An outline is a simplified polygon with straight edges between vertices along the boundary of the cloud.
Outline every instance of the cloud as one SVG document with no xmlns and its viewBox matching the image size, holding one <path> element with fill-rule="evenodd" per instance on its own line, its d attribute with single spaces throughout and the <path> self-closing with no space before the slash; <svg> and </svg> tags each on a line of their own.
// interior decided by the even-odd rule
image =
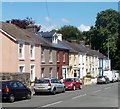
<svg viewBox="0 0 120 109">
<path fill-rule="evenodd" d="M 87 26 L 83 24 L 81 24 L 78 28 L 79 30 L 83 32 L 84 31 L 89 31 L 90 30 L 90 26 Z"/>
<path fill-rule="evenodd" d="M 56 25 L 52 25 L 48 27 L 44 26 L 46 25 L 41 25 L 41 31 L 47 32 L 48 30 L 48 32 L 54 29 L 55 29 Z"/>
<path fill-rule="evenodd" d="M 51 18 L 47 17 L 45 17 L 45 19 L 47 22 L 51 21 Z"/>
<path fill-rule="evenodd" d="M 70 21 L 64 18 L 62 18 L 61 21 L 65 23 L 69 23 Z"/>
</svg>

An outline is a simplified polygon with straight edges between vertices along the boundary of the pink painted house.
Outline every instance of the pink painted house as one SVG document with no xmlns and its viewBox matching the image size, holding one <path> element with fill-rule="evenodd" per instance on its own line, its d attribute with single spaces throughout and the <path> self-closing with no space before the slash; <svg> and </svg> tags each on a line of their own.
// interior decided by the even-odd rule
<svg viewBox="0 0 120 109">
<path fill-rule="evenodd" d="M 7 72 L 14 73 L 18 72 L 21 73 L 26 72 L 30 73 L 30 79 L 31 81 L 35 81 L 35 77 L 40 78 L 41 78 L 41 45 L 42 47 L 49 46 L 50 48 L 50 45 L 44 41 L 44 39 L 35 35 L 35 34 L 23 29 L 21 29 L 18 27 L 10 23 L 0 22 L 0 25 L 2 25 L 2 28 L 0 28 L 0 73 L 9 73 Z"/>
</svg>

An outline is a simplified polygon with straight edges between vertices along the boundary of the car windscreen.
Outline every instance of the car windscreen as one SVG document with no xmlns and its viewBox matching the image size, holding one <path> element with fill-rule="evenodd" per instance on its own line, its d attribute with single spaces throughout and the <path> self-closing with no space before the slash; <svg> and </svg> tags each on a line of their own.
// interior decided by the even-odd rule
<svg viewBox="0 0 120 109">
<path fill-rule="evenodd" d="M 43 80 L 39 80 L 35 83 L 48 83 L 50 81 L 46 79 Z"/>
<path fill-rule="evenodd" d="M 74 82 L 74 80 L 70 78 L 71 79 L 65 79 L 64 82 Z"/>
</svg>

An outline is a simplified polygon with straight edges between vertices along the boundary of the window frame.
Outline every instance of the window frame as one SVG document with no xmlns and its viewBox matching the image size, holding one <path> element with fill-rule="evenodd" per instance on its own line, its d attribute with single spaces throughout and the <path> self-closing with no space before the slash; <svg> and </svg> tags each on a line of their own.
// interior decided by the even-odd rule
<svg viewBox="0 0 120 109">
<path fill-rule="evenodd" d="M 19 65 L 18 66 L 18 72 L 20 73 L 24 73 L 25 71 L 25 64 L 21 64 Z M 23 72 L 20 72 L 20 68 L 21 66 L 24 67 L 23 70 Z"/>
<path fill-rule="evenodd" d="M 53 55 L 52 50 L 49 50 L 49 62 L 52 63 L 53 61 Z"/>
<path fill-rule="evenodd" d="M 30 64 L 30 80 L 31 82 L 35 81 L 35 72 L 36 74 L 35 64 Z M 31 66 L 34 66 L 34 70 L 32 76 L 34 77 L 31 77 Z"/>
<path fill-rule="evenodd" d="M 44 63 L 45 63 L 45 49 L 43 48 L 41 48 L 41 62 Z"/>
<path fill-rule="evenodd" d="M 29 48 L 29 50 L 30 60 L 35 60 L 35 44 L 30 43 Z M 31 47 L 31 46 L 33 46 L 32 50 Z M 32 51 L 32 56 L 31 53 L 31 49 Z"/>
<path fill-rule="evenodd" d="M 18 56 L 19 60 L 24 60 L 25 58 L 25 42 L 20 41 L 19 43 L 18 41 Z M 24 45 L 22 47 L 22 56 L 20 56 L 20 44 Z"/>
</svg>

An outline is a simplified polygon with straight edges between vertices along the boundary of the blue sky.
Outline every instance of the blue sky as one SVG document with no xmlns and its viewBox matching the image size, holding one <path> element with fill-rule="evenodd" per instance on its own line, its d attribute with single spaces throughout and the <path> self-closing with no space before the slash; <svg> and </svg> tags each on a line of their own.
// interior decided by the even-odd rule
<svg viewBox="0 0 120 109">
<path fill-rule="evenodd" d="M 12 19 L 26 19 L 24 18 L 29 17 L 33 18 L 38 25 L 42 25 L 42 30 L 45 31 L 49 31 L 53 29 L 57 29 L 65 25 L 72 25 L 77 27 L 82 31 L 87 30 L 85 31 L 89 30 L 90 26 L 94 26 L 97 14 L 99 12 L 103 11 L 107 9 L 113 9 L 118 11 L 118 2 L 2 2 L 2 20 L 0 19 L 2 21 L 4 21 Z"/>
</svg>

